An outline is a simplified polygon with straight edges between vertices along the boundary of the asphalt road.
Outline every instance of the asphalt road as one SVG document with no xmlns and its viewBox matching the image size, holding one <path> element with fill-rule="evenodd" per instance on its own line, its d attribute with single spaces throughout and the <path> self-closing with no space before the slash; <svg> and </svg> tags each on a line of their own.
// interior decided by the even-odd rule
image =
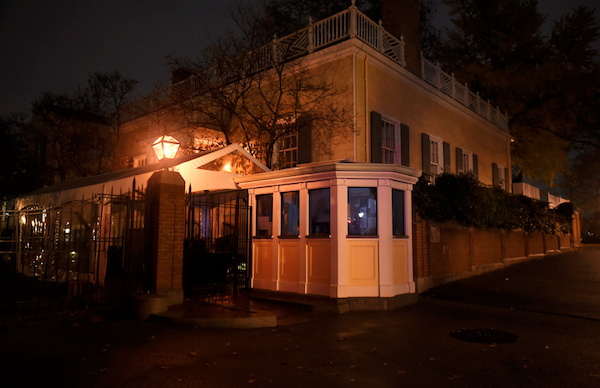
<svg viewBox="0 0 600 388">
<path fill-rule="evenodd" d="M 600 387 L 600 246 L 593 246 L 566 253 L 528 261 L 505 269 L 452 283 L 432 290 L 414 305 L 393 311 L 353 312 L 342 315 L 310 316 L 308 322 L 266 329 L 211 330 L 170 327 L 152 323 L 104 319 L 100 322 L 63 320 L 0 326 L 0 372 L 4 379 L 3 387 L 313 387 Z M 466 329 L 492 329 L 516 335 L 519 340 L 509 343 L 477 343 L 460 340 L 450 335 L 457 330 L 466 334 Z"/>
</svg>

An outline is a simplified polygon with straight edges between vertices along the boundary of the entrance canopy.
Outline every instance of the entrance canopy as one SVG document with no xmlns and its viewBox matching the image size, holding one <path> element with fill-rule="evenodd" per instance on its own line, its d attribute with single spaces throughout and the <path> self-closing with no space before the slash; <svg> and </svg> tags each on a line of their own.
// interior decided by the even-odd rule
<svg viewBox="0 0 600 388">
<path fill-rule="evenodd" d="M 238 188 L 234 181 L 235 177 L 270 171 L 267 167 L 237 144 L 232 144 L 219 149 L 206 151 L 169 160 L 164 160 L 153 164 L 110 173 L 59 182 L 17 198 L 17 210 L 32 205 L 52 206 L 75 200 L 88 199 L 96 195 L 117 194 L 127 192 L 131 190 L 143 190 L 152 174 L 157 171 L 164 169 L 171 169 L 180 173 L 186 183 L 186 187 L 190 187 L 192 191 L 234 189 Z"/>
</svg>

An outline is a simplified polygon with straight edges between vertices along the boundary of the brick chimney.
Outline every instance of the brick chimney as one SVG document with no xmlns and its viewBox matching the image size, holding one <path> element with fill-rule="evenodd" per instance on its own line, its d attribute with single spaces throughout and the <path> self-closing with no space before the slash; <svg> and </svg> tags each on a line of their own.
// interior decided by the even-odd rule
<svg viewBox="0 0 600 388">
<path fill-rule="evenodd" d="M 420 17 L 419 0 L 383 0 L 382 12 L 383 16 L 383 27 L 390 33 L 399 39 L 403 35 L 405 44 L 405 52 L 406 68 L 421 77 L 421 50 L 420 27 Z"/>
</svg>

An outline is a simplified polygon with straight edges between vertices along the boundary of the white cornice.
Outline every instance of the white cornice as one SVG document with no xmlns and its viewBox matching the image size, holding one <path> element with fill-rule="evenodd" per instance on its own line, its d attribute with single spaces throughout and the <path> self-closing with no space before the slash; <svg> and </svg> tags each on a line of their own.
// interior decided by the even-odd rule
<svg viewBox="0 0 600 388">
<path fill-rule="evenodd" d="M 508 140 L 514 138 L 509 134 L 485 118 L 469 109 L 453 98 L 447 95 L 394 61 L 357 38 L 353 38 L 341 42 L 310 54 L 303 58 L 303 65 L 310 69 L 336 60 L 354 54 L 358 57 L 363 58 L 368 55 L 370 63 L 391 75 L 395 78 L 405 83 L 416 91 L 425 95 L 446 108 L 454 111 L 468 119 L 476 121 L 488 129 Z"/>
</svg>

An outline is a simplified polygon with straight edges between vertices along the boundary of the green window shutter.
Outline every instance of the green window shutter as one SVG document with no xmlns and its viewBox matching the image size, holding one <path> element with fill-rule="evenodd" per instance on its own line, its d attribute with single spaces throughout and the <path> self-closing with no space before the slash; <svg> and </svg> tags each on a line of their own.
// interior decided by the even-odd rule
<svg viewBox="0 0 600 388">
<path fill-rule="evenodd" d="M 492 166 L 493 172 L 492 170 L 493 176 L 493 185 L 494 187 L 498 187 L 499 185 L 499 171 L 497 163 L 493 163 Z"/>
<path fill-rule="evenodd" d="M 445 142 L 443 142 L 443 150 L 444 156 L 443 154 L 444 168 L 444 173 L 451 173 L 451 164 L 450 147 L 449 143 Z"/>
<path fill-rule="evenodd" d="M 424 133 L 422 133 L 422 164 L 423 174 L 430 174 L 430 161 L 431 157 L 430 148 L 430 138 L 428 134 Z"/>
<path fill-rule="evenodd" d="M 383 125 L 380 113 L 373 111 L 371 113 L 371 163 L 383 163 L 382 137 L 382 131 Z"/>
<path fill-rule="evenodd" d="M 457 168 L 456 170 L 457 174 L 464 172 L 463 169 L 463 151 L 462 149 L 457 147 L 456 150 L 456 162 Z"/>
<path fill-rule="evenodd" d="M 409 126 L 402 123 L 400 127 L 401 131 L 401 165 L 405 166 L 409 166 L 410 162 L 409 130 Z"/>
<path fill-rule="evenodd" d="M 310 124 L 310 116 L 301 116 L 298 121 L 298 164 L 307 163 L 312 162 L 312 128 Z"/>
<path fill-rule="evenodd" d="M 473 154 L 473 175 L 476 180 L 478 180 L 478 156 L 475 154 Z"/>
</svg>

